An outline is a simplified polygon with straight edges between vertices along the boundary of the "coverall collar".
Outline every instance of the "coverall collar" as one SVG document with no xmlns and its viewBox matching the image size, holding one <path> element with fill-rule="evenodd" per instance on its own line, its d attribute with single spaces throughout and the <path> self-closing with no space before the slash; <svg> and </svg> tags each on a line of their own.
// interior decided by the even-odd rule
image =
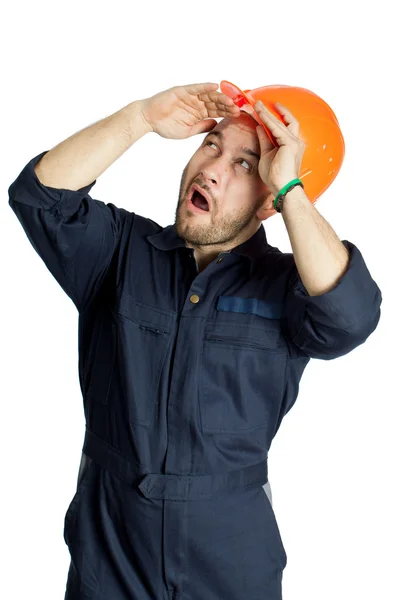
<svg viewBox="0 0 400 600">
<path fill-rule="evenodd" d="M 230 253 L 248 257 L 252 261 L 257 259 L 262 255 L 269 251 L 271 248 L 266 239 L 266 234 L 263 225 L 261 225 L 254 235 L 243 243 L 228 251 Z M 148 241 L 152 243 L 156 247 L 161 250 L 170 250 L 182 247 L 186 247 L 185 241 L 178 235 L 174 224 L 166 227 L 158 233 L 147 236 Z"/>
</svg>

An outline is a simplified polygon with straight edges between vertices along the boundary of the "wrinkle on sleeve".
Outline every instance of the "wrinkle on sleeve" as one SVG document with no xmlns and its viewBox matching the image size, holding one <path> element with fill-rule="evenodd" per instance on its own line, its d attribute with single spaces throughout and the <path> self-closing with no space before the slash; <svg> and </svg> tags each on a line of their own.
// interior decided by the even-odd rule
<svg viewBox="0 0 400 600">
<path fill-rule="evenodd" d="M 34 170 L 34 165 L 49 151 L 44 151 L 29 161 L 9 188 L 9 203 L 21 224 L 30 242 L 47 267 L 66 293 L 73 301 L 79 312 L 83 312 L 96 295 L 105 279 L 110 264 L 119 241 L 126 211 L 92 198 L 89 193 L 96 180 L 76 191 L 46 186 L 40 182 Z"/>
<path fill-rule="evenodd" d="M 319 296 L 310 296 L 302 282 L 295 263 L 289 277 L 284 306 L 284 316 L 288 333 L 292 342 L 311 358 L 328 360 L 343 356 L 366 341 L 377 326 L 380 319 L 380 308 L 382 300 L 381 290 L 373 279 L 358 248 L 352 243 L 346 240 L 341 240 L 351 255 L 347 269 L 333 289 Z"/>
</svg>

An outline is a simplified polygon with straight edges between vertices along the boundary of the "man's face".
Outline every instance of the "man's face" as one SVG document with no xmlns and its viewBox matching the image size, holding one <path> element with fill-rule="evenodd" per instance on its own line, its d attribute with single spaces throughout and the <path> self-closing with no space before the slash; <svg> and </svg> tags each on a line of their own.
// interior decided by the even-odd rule
<svg viewBox="0 0 400 600">
<path fill-rule="evenodd" d="M 259 158 L 246 152 L 244 148 L 250 149 L 254 154 L 260 155 L 260 149 L 256 127 L 258 123 L 243 110 L 238 118 L 226 118 L 219 122 L 203 139 L 201 144 L 184 169 L 181 180 L 175 222 L 177 233 L 192 247 L 214 246 L 214 250 L 223 250 L 225 245 L 227 249 L 239 244 L 255 233 L 262 221 L 274 213 L 272 205 L 273 197 L 259 175 L 258 168 Z M 187 204 L 192 184 L 197 184 L 209 197 L 208 211 L 196 211 L 191 203 Z"/>
</svg>

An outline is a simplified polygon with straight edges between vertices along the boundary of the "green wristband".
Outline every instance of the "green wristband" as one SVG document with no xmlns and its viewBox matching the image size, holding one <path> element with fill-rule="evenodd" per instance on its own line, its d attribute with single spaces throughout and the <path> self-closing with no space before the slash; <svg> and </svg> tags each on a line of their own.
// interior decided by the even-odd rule
<svg viewBox="0 0 400 600">
<path fill-rule="evenodd" d="M 298 178 L 296 178 L 291 181 L 280 190 L 274 201 L 274 207 L 275 211 L 277 209 L 277 205 L 279 201 L 280 197 L 285 196 L 288 192 L 290 187 L 290 189 L 291 189 L 297 185 L 301 185 L 304 188 L 303 182 Z"/>
</svg>

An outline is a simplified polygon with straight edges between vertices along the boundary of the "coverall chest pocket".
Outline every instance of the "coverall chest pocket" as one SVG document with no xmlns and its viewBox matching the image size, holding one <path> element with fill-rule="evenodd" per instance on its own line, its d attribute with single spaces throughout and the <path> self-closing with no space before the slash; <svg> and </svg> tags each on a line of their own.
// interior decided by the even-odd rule
<svg viewBox="0 0 400 600">
<path fill-rule="evenodd" d="M 115 309 L 118 329 L 117 342 L 117 358 L 115 370 L 115 385 L 119 387 L 119 396 L 126 398 L 128 418 L 130 422 L 143 426 L 148 426 L 151 422 L 156 401 L 161 382 L 163 368 L 173 337 L 172 333 L 175 316 L 172 312 L 135 302 L 130 295 L 125 294 L 119 300 Z"/>
<path fill-rule="evenodd" d="M 258 317 L 263 326 L 254 326 L 254 316 L 250 316 L 252 325 L 241 322 L 210 322 L 206 324 L 201 365 L 199 408 L 203 430 L 211 433 L 249 432 L 272 423 L 282 397 L 287 357 L 287 346 L 278 320 L 265 319 Z"/>
</svg>

